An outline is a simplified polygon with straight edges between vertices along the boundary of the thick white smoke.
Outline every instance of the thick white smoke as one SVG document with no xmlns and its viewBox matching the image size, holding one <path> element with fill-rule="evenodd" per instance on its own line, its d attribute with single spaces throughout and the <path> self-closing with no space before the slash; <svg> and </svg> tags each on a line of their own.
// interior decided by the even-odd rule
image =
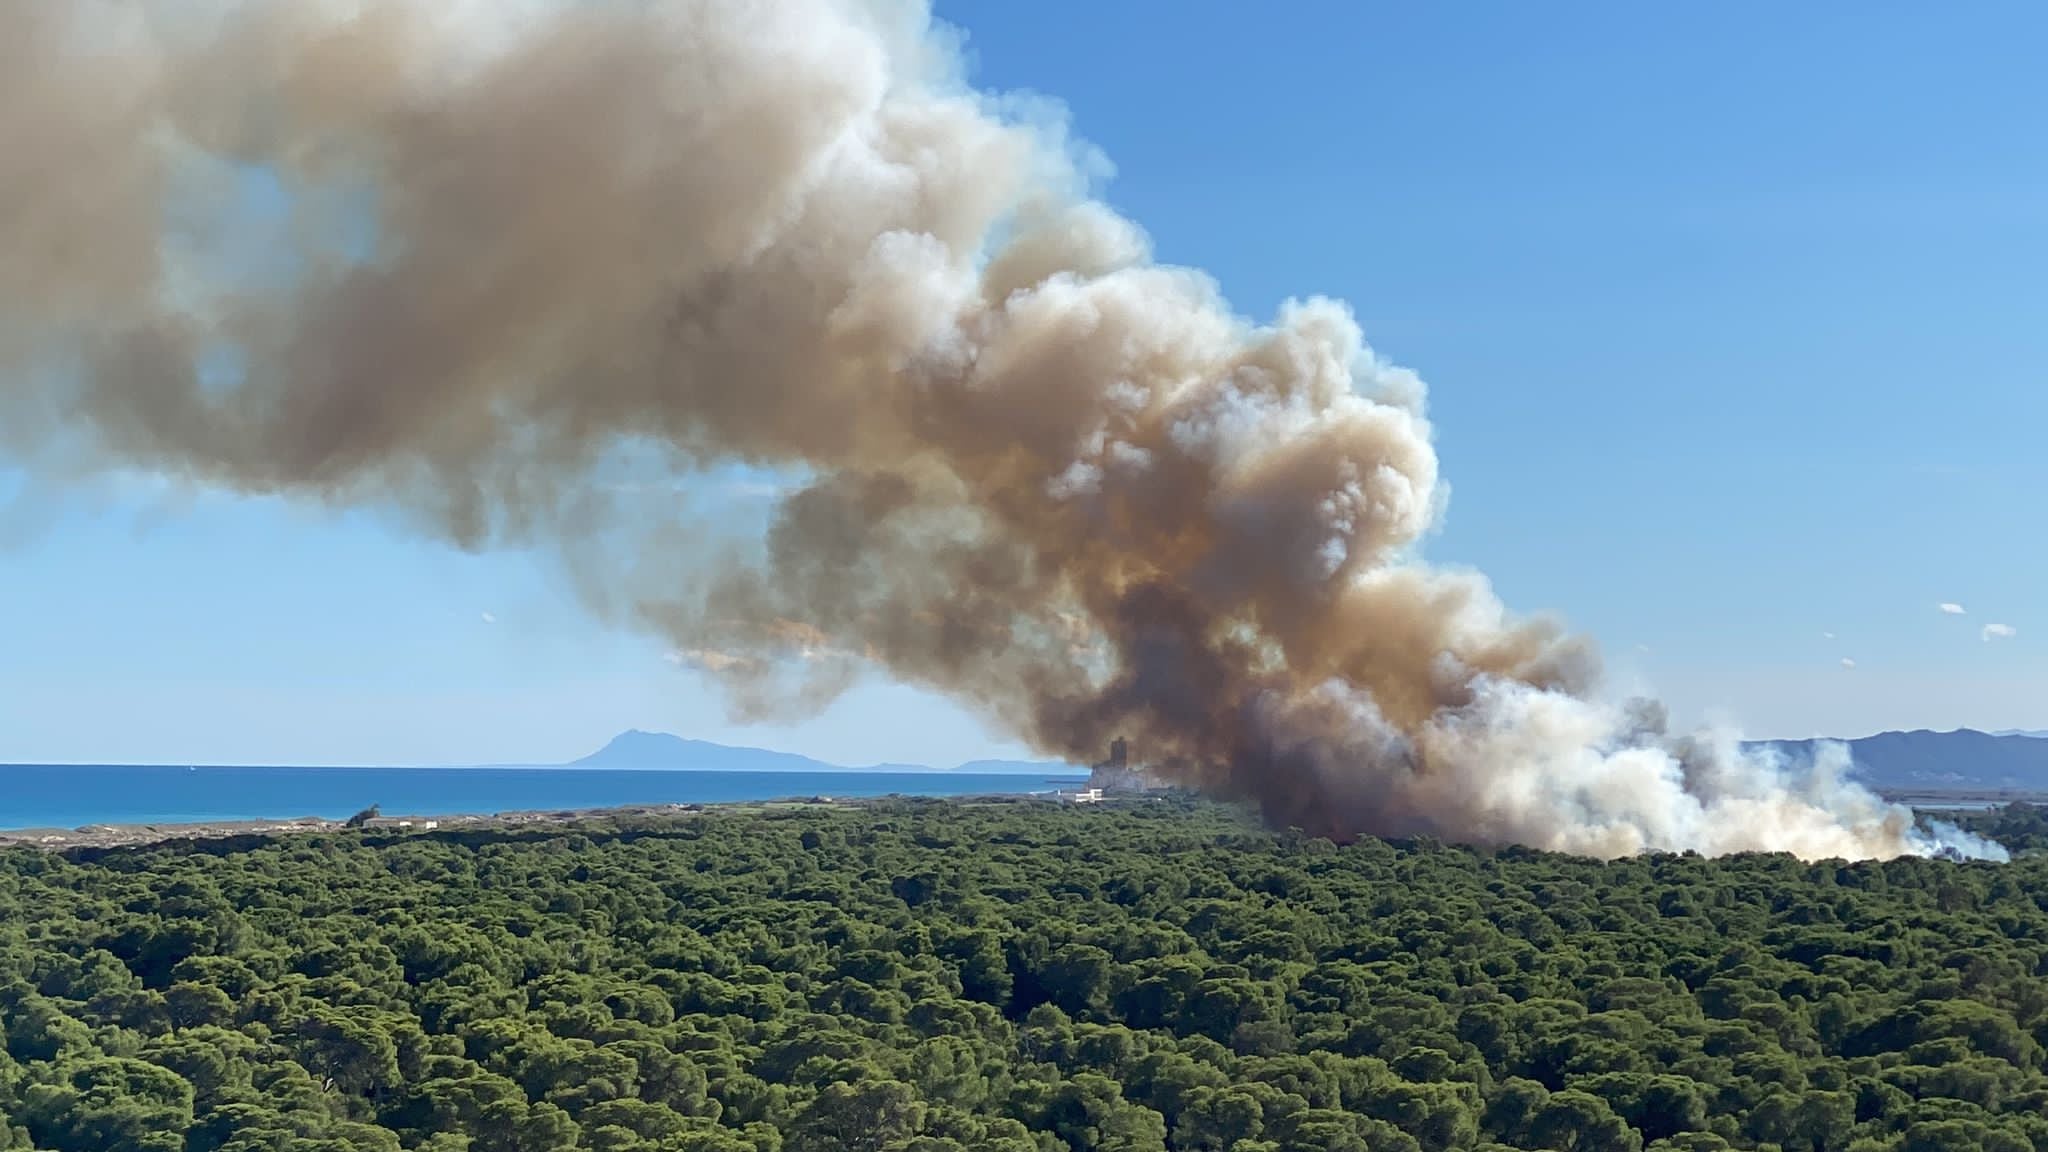
<svg viewBox="0 0 2048 1152">
<path fill-rule="evenodd" d="M 1267 326 L 1241 320 L 1200 273 L 1151 263 L 1141 230 L 1088 196 L 1072 150 L 1041 107 L 972 92 L 922 5 L 845 0 L 661 0 L 450 4 L 443 0 L 0 0 L 0 444 L 42 470 L 146 467 L 237 490 L 398 507 L 466 546 L 512 540 L 560 543 L 595 604 L 656 630 L 754 709 L 824 703 L 864 664 L 951 693 L 1050 753 L 1089 758 L 1119 733 L 1168 774 L 1321 833 L 1420 833 L 1610 855 L 1653 849 L 1782 849 L 1817 858 L 1931 851 L 1909 817 L 1825 770 L 1793 777 L 1726 740 L 1675 739 L 1638 713 L 1600 703 L 1592 652 L 1547 623 L 1511 619 L 1477 574 L 1432 570 L 1414 557 L 1443 500 L 1421 382 L 1370 352 L 1349 310 L 1326 299 L 1290 304 Z M 756 555 L 708 561 L 683 540 L 609 514 L 600 472 L 628 446 L 682 470 L 730 460 L 803 472 Z M 253 181 L 275 183 L 262 244 L 223 199 Z M 595 562 L 593 540 L 631 545 Z"/>
</svg>

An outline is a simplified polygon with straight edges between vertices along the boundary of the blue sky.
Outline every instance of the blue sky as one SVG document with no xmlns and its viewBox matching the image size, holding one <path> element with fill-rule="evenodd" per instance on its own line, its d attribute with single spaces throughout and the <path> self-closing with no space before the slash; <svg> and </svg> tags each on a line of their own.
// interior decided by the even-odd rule
<svg viewBox="0 0 2048 1152">
<path fill-rule="evenodd" d="M 1065 102 L 1077 132 L 1116 163 L 1107 198 L 1151 232 L 1161 259 L 1208 268 L 1242 312 L 1266 318 L 1285 296 L 1324 292 L 1350 300 L 1376 349 L 1427 379 L 1452 500 L 1433 558 L 1483 568 L 1516 609 L 1556 611 L 1601 640 L 1617 680 L 1659 690 L 1683 720 L 1726 714 L 1759 736 L 1857 735 L 1886 727 L 2048 727 L 2048 619 L 2039 602 L 2048 550 L 2039 503 L 2048 464 L 2034 444 L 2048 426 L 2048 156 L 2035 121 L 2048 99 L 2048 10 L 2024 4 L 1416 5 L 1293 3 L 1260 21 L 1245 4 L 939 4 L 940 15 L 965 28 L 981 87 L 1034 90 Z M 126 485 L 0 504 L 0 761 L 407 763 L 568 758 L 630 725 L 792 749 L 841 762 L 957 760 L 1019 751 L 945 703 L 882 683 L 864 687 L 815 722 L 792 728 L 734 728 L 708 686 L 663 661 L 660 644 L 595 625 L 530 556 L 459 554 L 365 517 Z"/>
</svg>

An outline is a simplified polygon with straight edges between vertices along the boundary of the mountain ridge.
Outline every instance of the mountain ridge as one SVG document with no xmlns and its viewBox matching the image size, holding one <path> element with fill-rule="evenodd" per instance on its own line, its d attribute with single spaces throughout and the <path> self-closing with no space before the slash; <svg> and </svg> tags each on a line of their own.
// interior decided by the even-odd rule
<svg viewBox="0 0 2048 1152">
<path fill-rule="evenodd" d="M 1745 742 L 1746 749 L 1775 752 L 1794 767 L 1811 764 L 1820 744 L 1846 744 L 1854 766 L 1850 775 L 1869 786 L 1890 790 L 2019 790 L 2048 792 L 2048 739 L 2027 731 L 2011 730 L 1995 733 L 1961 728 L 1945 731 L 1924 729 L 1888 731 L 1857 738 L 1772 739 Z M 601 748 L 562 767 L 822 773 L 843 772 L 951 773 L 1021 775 L 1086 771 L 1085 767 L 1057 762 L 977 759 L 947 768 L 915 763 L 839 764 L 796 753 L 690 739 L 671 734 L 632 729 L 615 736 Z"/>
<path fill-rule="evenodd" d="M 1074 772 L 1086 770 L 1054 761 L 1024 761 L 980 758 L 948 768 L 915 763 L 837 764 L 796 753 L 685 738 L 668 733 L 630 729 L 614 737 L 598 750 L 561 766 L 566 767 L 789 772 L 853 772 L 1015 774 Z"/>
<path fill-rule="evenodd" d="M 1851 776 L 1872 787 L 1894 790 L 2011 790 L 2048 791 L 2048 740 L 2029 732 L 2010 730 L 1998 734 L 1960 727 L 1946 732 L 1927 729 L 1886 731 L 1848 740 L 1826 738 L 1750 741 L 1745 747 L 1774 750 L 1795 764 L 1810 762 L 1820 743 L 1846 744 L 1855 766 Z"/>
</svg>

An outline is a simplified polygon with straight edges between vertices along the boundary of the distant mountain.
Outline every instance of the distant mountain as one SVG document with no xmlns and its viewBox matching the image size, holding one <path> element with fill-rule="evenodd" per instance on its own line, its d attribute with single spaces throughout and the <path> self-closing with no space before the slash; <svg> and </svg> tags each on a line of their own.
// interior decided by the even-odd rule
<svg viewBox="0 0 2048 1152">
<path fill-rule="evenodd" d="M 569 767 L 772 772 L 926 772 L 947 771 L 920 764 L 887 763 L 863 766 L 851 766 L 825 762 L 799 754 L 680 738 L 672 734 L 630 730 L 615 737 L 598 751 L 569 763 Z M 1058 763 L 978 759 L 951 770 L 971 774 L 1034 774 L 1081 771 Z"/>
<path fill-rule="evenodd" d="M 1942 732 L 1925 730 L 1886 732 L 1846 742 L 1856 769 L 1854 775 L 1869 785 L 1883 789 L 1994 790 L 2048 791 L 2048 739 L 2029 733 L 1996 734 L 1967 729 Z M 1774 747 L 1795 762 L 1811 760 L 1817 740 L 1756 742 L 1761 746 Z"/>
<path fill-rule="evenodd" d="M 572 767 L 701 769 L 735 771 L 785 771 L 808 772 L 843 770 L 843 766 L 830 764 L 796 754 L 755 748 L 727 746 L 709 742 L 685 739 L 670 734 L 630 730 L 615 737 L 599 750 L 569 763 Z"/>
<path fill-rule="evenodd" d="M 1884 789 L 2048 791 L 2048 738 L 2033 733 L 1990 733 L 1960 728 L 1954 731 L 1887 732 L 1846 742 L 1855 766 L 1854 775 L 1871 786 Z M 622 733 L 596 752 L 570 763 L 572 767 L 774 772 L 956 772 L 970 774 L 1051 775 L 1082 772 L 1086 769 L 1053 761 L 975 760 L 947 770 L 919 764 L 842 765 L 786 752 L 692 740 L 669 734 L 634 730 Z M 1754 741 L 1752 747 L 1773 747 L 1794 763 L 1811 762 L 1817 740 Z"/>
<path fill-rule="evenodd" d="M 1991 732 L 1995 736 L 2019 736 L 2033 738 L 2048 738 L 2048 730 L 2034 730 L 2008 729 Z"/>
</svg>

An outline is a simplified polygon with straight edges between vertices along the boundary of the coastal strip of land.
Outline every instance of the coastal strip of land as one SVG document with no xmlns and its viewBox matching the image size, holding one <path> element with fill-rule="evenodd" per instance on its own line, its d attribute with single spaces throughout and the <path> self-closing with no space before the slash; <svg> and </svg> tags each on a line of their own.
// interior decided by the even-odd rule
<svg viewBox="0 0 2048 1152">
<path fill-rule="evenodd" d="M 711 810 L 733 811 L 825 805 L 849 808 L 916 798 L 960 803 L 1055 802 L 1091 797 L 1084 790 L 1000 792 L 929 797 L 896 794 L 876 796 L 816 796 L 763 800 L 684 802 L 442 815 L 381 815 L 350 820 L 311 817 L 190 822 L 107 823 L 68 828 L 53 827 L 0 829 L 0 848 L 27 846 L 58 852 L 80 849 L 96 850 L 179 842 L 198 842 L 342 832 L 353 828 L 375 833 L 394 834 L 580 824 L 678 818 Z M 1923 791 L 1882 793 L 1885 800 L 1930 812 L 1982 809 L 2013 804 L 2048 804 L 2048 792 Z"/>
<path fill-rule="evenodd" d="M 595 821 L 628 821 L 686 816 L 710 810 L 734 811 L 805 806 L 859 807 L 875 803 L 920 799 L 966 802 L 1058 801 L 1063 794 L 1048 792 L 996 792 L 939 796 L 896 794 L 873 796 L 817 796 L 759 800 L 664 803 L 450 815 L 379 816 L 349 820 L 314 817 L 188 822 L 108 823 L 69 828 L 40 827 L 0 830 L 0 847 L 29 846 L 54 851 L 132 847 L 183 841 L 213 841 L 247 837 L 270 837 L 339 832 L 357 828 L 368 832 L 397 833 L 583 824 Z"/>
<path fill-rule="evenodd" d="M 1917 810 L 1936 811 L 1980 810 L 2016 804 L 2039 805 L 2048 804 L 2048 792 L 2023 790 L 1951 789 L 1924 789 L 1877 789 L 1879 796 L 1887 802 L 1906 805 Z"/>
</svg>

